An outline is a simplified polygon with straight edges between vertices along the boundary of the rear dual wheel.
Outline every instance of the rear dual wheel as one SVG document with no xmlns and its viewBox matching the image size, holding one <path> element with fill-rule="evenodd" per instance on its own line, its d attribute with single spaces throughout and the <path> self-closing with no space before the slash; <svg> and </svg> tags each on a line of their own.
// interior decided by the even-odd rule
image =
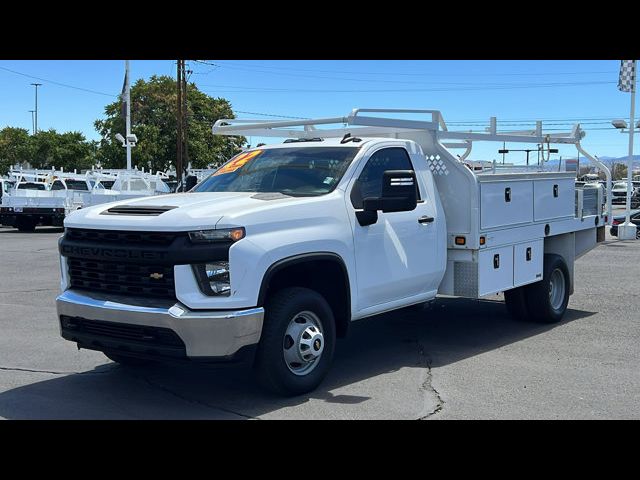
<svg viewBox="0 0 640 480">
<path fill-rule="evenodd" d="M 21 219 L 17 222 L 16 226 L 17 228 L 20 232 L 31 232 L 35 231 L 36 226 L 36 222 L 34 220 L 26 219 Z"/>
<path fill-rule="evenodd" d="M 565 261 L 561 256 L 547 253 L 544 257 L 544 273 L 541 281 L 504 292 L 507 309 L 512 317 L 519 320 L 534 321 L 542 323 L 556 323 L 560 321 L 566 311 L 569 299 L 570 285 L 569 272 Z"/>
</svg>

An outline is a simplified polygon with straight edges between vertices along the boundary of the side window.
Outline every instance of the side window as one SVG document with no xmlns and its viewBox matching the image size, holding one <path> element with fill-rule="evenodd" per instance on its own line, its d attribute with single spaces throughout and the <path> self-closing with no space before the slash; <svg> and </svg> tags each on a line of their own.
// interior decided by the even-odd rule
<svg viewBox="0 0 640 480">
<path fill-rule="evenodd" d="M 65 190 L 65 188 L 63 184 L 60 180 L 55 180 L 51 187 L 51 190 Z"/>
<path fill-rule="evenodd" d="M 363 209 L 363 200 L 369 197 L 380 197 L 382 192 L 383 173 L 388 170 L 414 170 L 409 157 L 404 148 L 396 147 L 379 150 L 370 157 L 360 175 L 354 184 L 350 196 L 353 207 L 357 209 Z M 420 200 L 420 195 L 418 190 L 418 200 Z"/>
</svg>

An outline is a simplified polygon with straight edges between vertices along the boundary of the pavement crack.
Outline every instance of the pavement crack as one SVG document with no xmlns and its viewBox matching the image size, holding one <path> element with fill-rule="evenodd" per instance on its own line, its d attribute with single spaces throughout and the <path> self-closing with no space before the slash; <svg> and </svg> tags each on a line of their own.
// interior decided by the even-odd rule
<svg viewBox="0 0 640 480">
<path fill-rule="evenodd" d="M 179 399 L 189 403 L 203 406 L 210 409 L 221 411 L 247 419 L 254 420 L 259 420 L 259 418 L 248 415 L 222 407 L 210 404 L 203 401 L 187 397 L 163 385 L 153 381 L 146 377 L 135 376 L 137 378 L 143 380 L 147 384 L 152 387 L 160 390 Z"/>
<path fill-rule="evenodd" d="M 18 290 L 0 291 L 0 294 L 21 293 L 29 293 L 42 292 L 53 291 L 57 291 L 60 289 L 52 288 L 44 288 L 46 289 L 42 289 L 22 290 Z"/>
<path fill-rule="evenodd" d="M 433 378 L 432 363 L 432 359 L 426 352 L 425 348 L 420 342 L 416 341 L 418 348 L 420 362 L 426 369 L 426 378 L 419 388 L 424 391 L 432 393 L 436 399 L 436 404 L 435 408 L 426 414 L 417 418 L 420 420 L 425 420 L 430 418 L 442 411 L 445 403 L 439 391 L 432 385 Z"/>
</svg>

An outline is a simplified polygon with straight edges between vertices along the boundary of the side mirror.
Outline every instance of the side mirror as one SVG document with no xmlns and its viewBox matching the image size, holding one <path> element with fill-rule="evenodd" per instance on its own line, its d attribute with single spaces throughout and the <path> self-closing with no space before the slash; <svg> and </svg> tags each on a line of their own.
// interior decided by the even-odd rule
<svg viewBox="0 0 640 480">
<path fill-rule="evenodd" d="M 384 172 L 383 177 L 382 194 L 380 198 L 372 197 L 368 197 L 363 200 L 363 211 L 356 212 L 356 218 L 361 226 L 365 226 L 375 224 L 378 219 L 378 210 L 387 213 L 415 210 L 417 203 L 417 182 L 414 170 L 390 170 Z"/>
<path fill-rule="evenodd" d="M 417 205 L 417 182 L 414 170 L 391 170 L 384 172 L 380 210 L 386 213 L 406 211 L 411 211 L 415 209 Z"/>
</svg>

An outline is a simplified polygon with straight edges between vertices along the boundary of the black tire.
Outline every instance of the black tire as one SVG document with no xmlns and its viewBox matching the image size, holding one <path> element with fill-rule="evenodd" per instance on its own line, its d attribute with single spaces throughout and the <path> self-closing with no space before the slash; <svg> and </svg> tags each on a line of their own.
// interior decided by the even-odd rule
<svg viewBox="0 0 640 480">
<path fill-rule="evenodd" d="M 103 352 L 106 357 L 115 362 L 123 366 L 132 367 L 137 367 L 146 366 L 150 365 L 154 363 L 152 360 L 148 360 L 132 356 L 109 352 Z"/>
<path fill-rule="evenodd" d="M 504 291 L 505 303 L 510 316 L 515 320 L 522 321 L 526 321 L 530 319 L 529 313 L 526 302 L 526 286 Z"/>
<path fill-rule="evenodd" d="M 544 269 L 543 278 L 541 281 L 528 285 L 525 290 L 526 304 L 528 308 L 529 318 L 534 321 L 542 323 L 556 323 L 561 320 L 567 308 L 570 293 L 570 281 L 569 272 L 565 261 L 561 256 L 554 254 L 545 254 L 544 259 Z M 557 307 L 553 307 L 550 291 L 552 274 L 557 271 L 562 274 L 564 283 L 564 290 Z"/>
<path fill-rule="evenodd" d="M 16 226 L 19 231 L 22 232 L 34 232 L 36 227 L 36 222 L 32 220 L 29 220 L 23 219 L 18 222 Z"/>
<path fill-rule="evenodd" d="M 332 362 L 335 347 L 336 335 L 335 320 L 330 306 L 320 294 L 310 289 L 298 287 L 294 287 L 281 290 L 274 294 L 268 301 L 265 307 L 265 317 L 260 341 L 256 353 L 254 368 L 258 382 L 265 388 L 279 395 L 290 396 L 300 395 L 314 390 L 322 381 L 328 372 Z M 298 375 L 292 372 L 287 364 L 284 351 L 287 329 L 292 321 L 305 311 L 313 313 L 320 322 L 323 337 L 324 345 L 321 355 L 316 360 L 317 364 L 309 373 Z"/>
</svg>

